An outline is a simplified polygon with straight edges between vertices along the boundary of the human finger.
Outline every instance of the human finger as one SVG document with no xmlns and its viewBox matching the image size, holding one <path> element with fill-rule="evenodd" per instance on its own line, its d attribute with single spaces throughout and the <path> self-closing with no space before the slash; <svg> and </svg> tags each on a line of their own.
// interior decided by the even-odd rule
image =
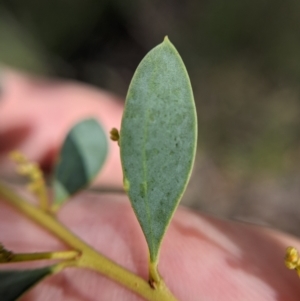
<svg viewBox="0 0 300 301">
<path fill-rule="evenodd" d="M 300 248 L 299 240 L 282 233 L 260 227 L 220 220 L 199 214 L 183 208 L 178 209 L 163 241 L 160 259 L 159 270 L 170 289 L 179 300 L 215 300 L 222 301 L 249 300 L 268 301 L 283 300 L 288 301 L 299 300 L 300 284 L 296 274 L 286 269 L 284 263 L 285 248 L 290 244 Z M 92 246 L 108 257 L 135 273 L 146 279 L 148 274 L 147 267 L 148 256 L 146 242 L 126 196 L 111 194 L 84 194 L 79 195 L 62 208 L 58 215 L 60 220 Z M 136 301 L 141 299 L 119 285 L 94 272 L 74 269 L 69 269 L 44 281 L 31 291 L 23 300 L 127 300 Z M 15 212 L 1 201 L 0 219 L 1 225 L 8 231 L 1 231 L 1 240 L 13 250 L 20 250 L 27 252 L 62 249 L 64 245 Z"/>
<path fill-rule="evenodd" d="M 122 114 L 122 105 L 119 99 L 111 94 L 90 86 L 68 81 L 58 81 L 34 77 L 8 69 L 3 71 L 2 80 L 2 90 L 0 106 L 0 156 L 1 170 L 7 172 L 11 170 L 11 166 L 7 160 L 7 152 L 16 149 L 20 150 L 32 160 L 40 163 L 44 168 L 48 169 L 52 167 L 62 143 L 67 133 L 74 124 L 83 119 L 93 117 L 99 121 L 107 133 L 114 127 L 119 128 Z M 109 154 L 105 165 L 96 182 L 104 186 L 121 187 L 122 183 L 122 175 L 119 156 L 119 151 L 117 143 L 109 142 Z"/>
</svg>

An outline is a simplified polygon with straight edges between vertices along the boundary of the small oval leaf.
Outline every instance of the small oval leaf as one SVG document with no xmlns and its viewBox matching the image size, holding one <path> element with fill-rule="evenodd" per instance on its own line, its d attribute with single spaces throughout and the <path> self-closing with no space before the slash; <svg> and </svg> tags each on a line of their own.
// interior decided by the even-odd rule
<svg viewBox="0 0 300 301">
<path fill-rule="evenodd" d="M 17 299 L 21 296 L 28 290 L 44 278 L 52 273 L 52 267 L 46 267 L 37 269 L 29 270 L 5 270 L 0 271 L 0 301 L 13 301 Z"/>
<path fill-rule="evenodd" d="M 105 132 L 98 122 L 94 119 L 87 119 L 75 125 L 68 134 L 63 144 L 60 154 L 58 162 L 55 168 L 53 181 L 54 199 L 54 205 L 60 205 L 72 195 L 87 186 L 98 173 L 105 161 L 108 150 L 108 144 Z"/>
<path fill-rule="evenodd" d="M 166 229 L 184 191 L 191 173 L 195 155 L 197 134 L 197 126 L 196 111 L 190 81 L 183 62 L 175 48 L 166 37 L 164 42 L 156 47 L 147 54 L 138 67 L 131 82 L 127 96 L 122 121 L 120 136 L 120 146 L 125 188 L 146 238 L 149 249 L 151 262 L 157 262 L 160 245 Z"/>
</svg>

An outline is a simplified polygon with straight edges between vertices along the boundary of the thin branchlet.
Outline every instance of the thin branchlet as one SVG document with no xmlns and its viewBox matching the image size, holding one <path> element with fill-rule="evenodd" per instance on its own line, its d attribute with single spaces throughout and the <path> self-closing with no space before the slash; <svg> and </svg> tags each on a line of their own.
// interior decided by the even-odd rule
<svg viewBox="0 0 300 301">
<path fill-rule="evenodd" d="M 44 253 L 40 253 L 40 257 L 44 259 L 68 259 L 60 264 L 55 272 L 59 272 L 63 267 L 72 266 L 92 269 L 115 281 L 149 301 L 176 301 L 176 299 L 169 290 L 162 279 L 159 286 L 154 289 L 143 279 L 119 265 L 95 250 L 74 234 L 57 220 L 55 216 L 49 214 L 38 207 L 32 205 L 16 194 L 0 182 L 0 196 L 1 200 L 5 201 L 27 216 L 61 240 L 75 251 L 63 251 L 58 257 L 57 252 Z M 28 254 L 14 254 L 16 261 L 24 261 L 32 260 L 33 255 L 37 261 L 36 255 Z M 43 258 L 45 257 L 53 257 L 51 258 Z"/>
</svg>

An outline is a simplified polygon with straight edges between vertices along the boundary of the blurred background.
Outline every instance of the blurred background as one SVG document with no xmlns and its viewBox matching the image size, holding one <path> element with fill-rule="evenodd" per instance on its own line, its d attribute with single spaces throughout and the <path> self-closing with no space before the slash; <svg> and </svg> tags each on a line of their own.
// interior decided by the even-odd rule
<svg viewBox="0 0 300 301">
<path fill-rule="evenodd" d="M 144 55 L 167 35 L 179 51 L 189 71 L 195 95 L 199 121 L 199 145 L 195 169 L 183 202 L 187 205 L 220 217 L 241 220 L 276 227 L 300 236 L 300 18 L 300 1 L 294 0 L 226 0 L 151 0 L 110 0 L 51 0 L 0 0 L 0 63 L 38 74 L 78 80 L 109 90 L 124 98 L 133 72 Z"/>
</svg>

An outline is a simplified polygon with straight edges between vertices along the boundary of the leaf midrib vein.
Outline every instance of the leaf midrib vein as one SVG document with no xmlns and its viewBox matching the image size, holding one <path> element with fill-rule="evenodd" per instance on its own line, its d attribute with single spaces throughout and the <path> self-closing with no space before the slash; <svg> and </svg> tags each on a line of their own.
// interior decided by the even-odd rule
<svg viewBox="0 0 300 301">
<path fill-rule="evenodd" d="M 143 169 L 143 189 L 145 189 L 145 193 L 144 202 L 146 213 L 148 223 L 150 227 L 150 238 L 151 242 L 149 247 L 150 251 L 150 259 L 152 256 L 153 246 L 154 240 L 153 242 L 152 222 L 151 213 L 148 200 L 148 188 L 147 179 L 148 175 L 147 164 L 146 147 L 146 143 L 148 136 L 149 113 L 147 109 L 146 114 L 146 120 L 144 130 L 144 135 L 142 151 Z"/>
</svg>

